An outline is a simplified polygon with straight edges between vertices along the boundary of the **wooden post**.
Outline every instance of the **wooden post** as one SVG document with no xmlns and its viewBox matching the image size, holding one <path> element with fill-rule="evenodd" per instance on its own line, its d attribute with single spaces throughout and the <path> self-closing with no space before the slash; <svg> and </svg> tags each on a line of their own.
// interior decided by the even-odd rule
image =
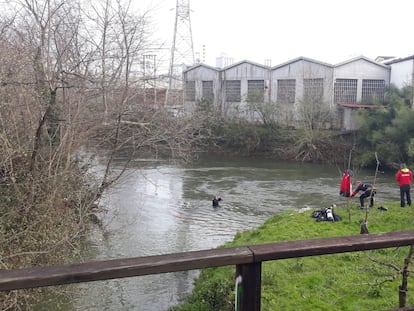
<svg viewBox="0 0 414 311">
<path fill-rule="evenodd" d="M 240 298 L 236 296 L 236 311 L 260 311 L 261 305 L 261 262 L 256 263 L 236 265 L 236 280 L 242 281 L 236 286 L 236 295 L 240 294 Z M 238 286 L 239 286 L 239 290 L 237 290 Z"/>
</svg>

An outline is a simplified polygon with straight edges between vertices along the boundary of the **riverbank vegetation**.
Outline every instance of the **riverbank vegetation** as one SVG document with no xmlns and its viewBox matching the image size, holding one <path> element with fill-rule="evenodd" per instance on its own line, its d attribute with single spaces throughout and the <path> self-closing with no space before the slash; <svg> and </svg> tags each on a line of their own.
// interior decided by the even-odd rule
<svg viewBox="0 0 414 311">
<path fill-rule="evenodd" d="M 305 130 L 301 129 L 294 130 L 285 128 L 274 127 L 270 127 L 263 125 L 256 125 L 240 120 L 236 122 L 225 122 L 213 128 L 212 146 L 214 147 L 213 151 L 252 157 L 262 157 L 303 162 L 342 164 L 347 163 L 348 159 L 348 154 L 352 147 L 353 133 L 345 134 L 338 131 L 328 130 L 322 130 L 312 134 Z"/>
<path fill-rule="evenodd" d="M 0 17 L 0 187 L 0 262 L 2 270 L 70 263 L 81 261 L 80 246 L 92 222 L 99 223 L 99 200 L 106 189 L 119 180 L 124 170 L 114 170 L 114 164 L 119 156 L 127 166 L 131 160 L 143 154 L 155 157 L 185 158 L 193 154 L 192 143 L 202 136 L 202 120 L 195 118 L 180 119 L 155 105 L 147 104 L 149 93 L 144 87 L 140 73 L 142 57 L 157 42 L 150 40 L 152 28 L 149 11 L 136 15 L 126 1 L 94 1 L 93 3 L 63 0 L 55 1 L 22 1 L 3 2 Z M 30 310 L 41 297 L 38 293 L 48 289 L 0 292 L 0 310 Z"/>
<path fill-rule="evenodd" d="M 357 131 L 342 131 L 338 129 L 326 129 L 326 124 L 332 119 L 332 115 L 326 113 L 320 113 L 319 109 L 303 108 L 298 111 L 304 119 L 301 128 L 295 129 L 287 125 L 282 125 L 274 121 L 273 117 L 276 113 L 277 105 L 271 110 L 262 108 L 256 104 L 251 106 L 252 111 L 262 116 L 263 122 L 257 124 L 238 119 L 221 120 L 218 113 L 212 115 L 211 130 L 212 128 L 209 146 L 211 151 L 250 156 L 262 156 L 279 159 L 307 162 L 315 162 L 330 163 L 336 165 L 342 169 L 364 167 L 375 167 L 377 163 L 374 155 L 376 152 L 381 163 L 381 169 L 396 169 L 401 162 L 414 163 L 414 125 L 411 121 L 414 117 L 414 111 L 411 106 L 412 102 L 412 91 L 409 87 L 399 90 L 392 86 L 386 92 L 384 101 L 371 103 L 373 108 L 354 110 L 353 115 L 359 127 Z M 319 107 L 318 103 L 308 102 L 308 105 Z M 206 111 L 206 104 L 204 103 L 200 105 Z"/>
<path fill-rule="evenodd" d="M 372 151 L 374 150 L 379 154 L 382 164 L 385 166 L 396 168 L 400 162 L 414 163 L 414 125 L 412 121 L 414 117 L 414 111 L 412 106 L 413 92 L 412 88 L 408 87 L 401 90 L 391 86 L 386 95 L 386 99 L 384 103 L 378 103 L 375 109 L 364 110 L 360 110 L 357 117 L 360 128 L 358 132 L 358 145 L 357 160 L 360 165 L 366 166 L 375 164 L 372 158 Z"/>
<path fill-rule="evenodd" d="M 252 124 L 242 120 L 226 119 L 206 102 L 201 100 L 194 115 L 176 114 L 163 107 L 163 94 L 159 94 L 154 81 L 143 78 L 143 60 L 149 51 L 159 44 L 152 37 L 151 11 L 136 15 L 131 12 L 132 8 L 122 1 L 96 1 L 92 3 L 65 0 L 53 1 L 22 1 L 5 2 L 0 17 L 0 174 L 0 262 L 3 269 L 13 269 L 79 261 L 79 246 L 87 232 L 91 219 L 99 221 L 99 200 L 104 191 L 120 179 L 124 170 L 134 158 L 146 156 L 189 160 L 204 152 L 213 152 L 298 161 L 331 163 L 346 169 L 351 152 L 355 165 L 370 165 L 376 150 L 383 165 L 392 165 L 403 160 L 410 163 L 414 158 L 412 115 L 405 100 L 407 96 L 395 89 L 382 107 L 361 113 L 361 131 L 349 133 L 325 129 L 325 118 L 333 118 L 328 112 L 303 108 L 316 106 L 302 103 L 301 110 L 306 121 L 301 130 L 274 123 L 275 107 L 251 104 L 251 109 L 261 113 L 263 123 Z M 0 293 L 0 310 L 30 308 L 36 300 L 35 291 L 15 291 L 11 293 Z M 113 167 L 118 157 L 122 157 L 125 167 L 114 173 Z M 89 172 L 91 166 L 100 168 L 98 174 Z"/>
<path fill-rule="evenodd" d="M 403 275 L 404 258 L 409 258 L 408 271 L 412 270 L 412 255 L 410 247 L 400 247 L 387 249 L 273 261 L 262 263 L 262 289 L 261 310 L 367 310 L 390 310 L 398 307 L 401 299 L 408 306 L 414 304 L 414 298 L 408 290 L 406 298 Z M 317 222 L 311 216 L 312 210 L 299 211 L 295 210 L 286 211 L 272 217 L 256 230 L 237 233 L 233 242 L 227 243 L 225 247 L 260 244 L 280 241 L 299 240 L 360 234 L 360 220 L 367 217 L 369 233 L 378 233 L 409 229 L 414 228 L 414 208 L 400 208 L 398 202 L 381 203 L 388 211 L 379 210 L 377 205 L 368 212 L 359 210 L 354 202 L 350 208 L 350 220 L 349 222 L 347 204 L 339 205 L 335 210 L 343 219 L 338 222 Z M 234 310 L 234 293 L 235 271 L 234 267 L 204 269 L 197 280 L 192 294 L 186 298 L 183 304 L 170 308 L 170 311 L 181 311 L 196 310 L 200 311 L 227 310 Z M 414 280 L 409 276 L 408 288 L 412 287 Z"/>
</svg>

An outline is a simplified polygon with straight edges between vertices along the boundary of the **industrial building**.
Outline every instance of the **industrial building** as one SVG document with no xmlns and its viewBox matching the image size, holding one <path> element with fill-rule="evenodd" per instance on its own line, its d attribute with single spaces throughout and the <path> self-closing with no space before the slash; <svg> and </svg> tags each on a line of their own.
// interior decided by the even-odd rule
<svg viewBox="0 0 414 311">
<path fill-rule="evenodd" d="M 402 58 L 387 57 L 377 58 L 376 60 L 381 62 L 386 65 L 390 66 L 391 69 L 390 82 L 397 87 L 401 89 L 408 86 L 414 89 L 414 55 Z"/>
<path fill-rule="evenodd" d="M 226 118 L 243 118 L 252 122 L 261 122 L 260 109 L 255 109 L 253 104 L 273 107 L 275 112 L 274 120 L 278 123 L 300 128 L 302 115 L 300 111 L 302 105 L 310 105 L 317 102 L 332 112 L 333 118 L 322 126 L 329 128 L 348 130 L 356 129 L 358 126 L 352 116 L 352 112 L 362 108 L 367 109 L 372 108 L 383 99 L 387 87 L 394 81 L 398 81 L 397 86 L 412 83 L 414 57 L 403 59 L 372 60 L 364 56 L 360 56 L 344 62 L 334 65 L 303 57 L 296 58 L 282 64 L 272 67 L 258 64 L 247 60 L 236 63 L 223 68 L 216 68 L 202 64 L 198 64 L 183 71 L 184 87 L 184 110 L 191 113 L 195 111 L 198 102 L 204 101 L 210 104 Z"/>
</svg>

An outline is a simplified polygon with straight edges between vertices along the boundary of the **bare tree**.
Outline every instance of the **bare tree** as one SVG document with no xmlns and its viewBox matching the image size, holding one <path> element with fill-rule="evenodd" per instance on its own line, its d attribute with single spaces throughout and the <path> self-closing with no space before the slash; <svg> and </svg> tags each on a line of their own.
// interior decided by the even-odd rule
<svg viewBox="0 0 414 311">
<path fill-rule="evenodd" d="M 408 249 L 408 253 L 404 260 L 403 265 L 399 266 L 398 264 L 376 258 L 372 256 L 369 256 L 369 259 L 373 262 L 377 264 L 381 267 L 380 275 L 381 277 L 375 282 L 369 285 L 374 286 L 379 286 L 385 283 L 389 282 L 393 282 L 401 276 L 401 284 L 398 288 L 399 305 L 400 309 L 406 307 L 407 302 L 407 298 L 408 284 L 409 274 L 413 272 L 409 267 L 412 262 L 414 251 L 414 246 L 410 246 Z M 389 272 L 385 271 L 389 269 Z"/>
<path fill-rule="evenodd" d="M 325 131 L 326 129 L 330 129 L 333 116 L 333 114 L 329 106 L 319 97 L 309 96 L 305 96 L 299 103 L 297 120 L 298 118 L 299 127 L 302 131 L 301 135 L 298 136 L 297 141 L 294 147 L 296 150 L 297 159 L 301 159 L 303 161 L 318 161 L 329 157 L 330 147 L 329 140 L 330 134 Z"/>
<path fill-rule="evenodd" d="M 137 16 L 131 13 L 130 2 L 104 0 L 85 3 L 69 0 L 19 0 L 7 3 L 7 8 L 1 13 L 0 28 L 0 145 L 0 243 L 0 264 L 5 268 L 18 268 L 36 265 L 62 263 L 72 258 L 86 229 L 91 209 L 107 187 L 120 178 L 128 163 L 136 154 L 144 152 L 187 159 L 209 133 L 202 128 L 203 116 L 178 118 L 157 106 L 147 106 L 140 100 L 142 77 L 139 71 L 140 63 L 150 41 L 151 25 L 146 14 Z M 101 179 L 94 179 L 88 173 L 88 163 L 79 152 L 84 145 L 93 153 L 97 150 L 106 158 L 106 170 Z M 4 309 L 24 305 L 23 295 L 13 297 L 0 294 L 0 304 Z M 128 154 L 127 161 L 120 174 L 113 174 L 113 159 L 120 154 Z"/>
<path fill-rule="evenodd" d="M 279 112 L 279 108 L 276 104 L 272 102 L 266 101 L 263 95 L 263 90 L 253 90 L 253 92 L 249 93 L 247 97 L 247 101 L 249 110 L 258 115 L 262 123 L 266 125 L 276 125 L 277 123 Z"/>
<path fill-rule="evenodd" d="M 71 258 L 86 228 L 86 220 L 90 212 L 90 208 L 103 188 L 111 182 L 106 176 L 94 189 L 90 187 L 89 175 L 75 155 L 97 129 L 102 127 L 99 106 L 108 103 L 101 116 L 106 116 L 109 132 L 103 139 L 113 142 L 109 154 L 111 159 L 121 144 L 119 135 L 124 117 L 130 110 L 133 96 L 131 92 L 133 70 L 146 36 L 146 23 L 138 17 L 134 19 L 118 1 L 111 7 L 111 2 L 107 1 L 108 8 L 114 9 L 104 18 L 111 32 L 103 38 L 109 43 L 98 45 L 91 44 L 97 37 L 89 32 L 91 24 L 86 24 L 80 3 L 66 0 L 47 0 L 41 1 L 19 0 L 9 5 L 5 11 L 14 13 L 1 19 L 0 58 L 2 65 L 0 72 L 0 193 L 0 221 L 1 237 L 0 264 L 5 268 L 18 268 L 44 264 L 63 263 Z M 19 293 L 11 295 L 1 293 L 0 298 L 1 309 L 15 308 L 31 302 L 18 298 L 28 296 Z M 112 163 L 108 160 L 108 171 Z M 97 64 L 102 64 L 102 72 Z"/>
</svg>

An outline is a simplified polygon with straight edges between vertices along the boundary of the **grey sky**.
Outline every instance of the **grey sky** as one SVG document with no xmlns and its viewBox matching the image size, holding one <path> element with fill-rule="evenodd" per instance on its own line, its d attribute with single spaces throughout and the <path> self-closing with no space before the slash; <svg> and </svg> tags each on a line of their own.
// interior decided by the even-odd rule
<svg viewBox="0 0 414 311">
<path fill-rule="evenodd" d="M 330 0 L 256 0 L 252 1 L 238 0 L 190 0 L 192 32 L 195 52 L 202 58 L 204 44 L 205 50 L 205 62 L 209 65 L 215 66 L 215 59 L 224 53 L 233 58 L 235 62 L 245 59 L 263 64 L 265 59 L 271 59 L 274 66 L 300 56 L 303 56 L 334 64 L 361 55 L 374 59 L 378 55 L 406 56 L 414 54 L 413 34 L 414 30 L 413 24 L 414 0 L 404 0 L 385 1 L 379 0 L 350 0 L 344 1 Z M 151 0 L 152 5 L 156 7 L 154 16 L 159 30 L 167 41 L 171 41 L 173 36 L 176 0 Z"/>
</svg>

